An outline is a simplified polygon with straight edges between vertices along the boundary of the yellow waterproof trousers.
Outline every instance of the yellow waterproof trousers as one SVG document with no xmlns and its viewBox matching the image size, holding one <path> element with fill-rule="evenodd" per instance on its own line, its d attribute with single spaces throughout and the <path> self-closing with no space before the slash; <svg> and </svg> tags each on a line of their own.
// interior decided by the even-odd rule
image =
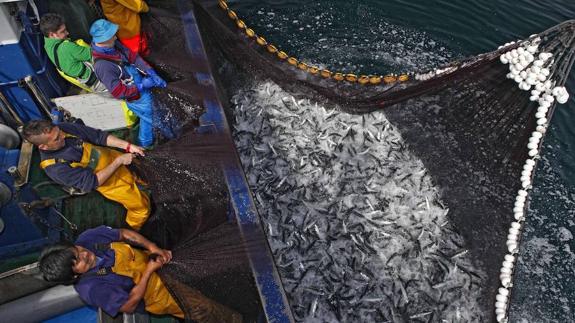
<svg viewBox="0 0 575 323">
<path fill-rule="evenodd" d="M 128 170 L 126 166 L 122 165 L 102 184 L 95 189 L 103 195 L 103 196 L 111 200 L 121 204 L 127 209 L 126 221 L 130 226 L 136 230 L 140 229 L 147 219 L 150 213 L 150 202 L 149 197 L 138 188 L 136 184 L 138 179 Z M 109 165 L 114 159 L 122 154 L 115 150 L 105 147 L 97 146 L 83 141 L 83 154 L 80 162 L 74 162 L 70 163 L 70 167 L 76 167 L 91 168 L 96 173 Z M 56 162 L 53 158 L 41 162 L 41 167 L 45 168 Z"/>
<path fill-rule="evenodd" d="M 242 318 L 240 314 L 204 296 L 201 292 L 194 290 L 193 295 L 189 293 L 185 296 L 189 299 L 193 297 L 192 302 L 193 306 L 191 319 L 199 323 L 242 323 Z M 139 282 L 148 262 L 148 253 L 138 249 L 133 248 L 128 244 L 121 242 L 116 242 L 111 244 L 111 248 L 115 253 L 115 263 L 111 270 L 116 274 L 131 277 L 136 285 Z M 184 318 L 184 313 L 167 289 L 157 274 L 153 273 L 150 278 L 144 296 L 145 307 L 148 312 L 160 315 L 172 315 L 180 318 Z"/>
<path fill-rule="evenodd" d="M 130 226 L 136 230 L 140 229 L 147 219 L 150 213 L 150 201 L 148 196 L 137 187 L 137 178 L 128 170 L 126 166 L 122 165 L 102 184 L 95 189 L 105 197 L 121 204 L 127 209 L 126 221 Z M 83 167 L 88 167 L 92 164 L 95 173 L 108 166 L 116 158 L 123 154 L 115 150 L 109 148 L 97 146 L 84 142 L 82 159 L 78 166 Z M 73 168 L 79 163 L 71 163 Z"/>
</svg>

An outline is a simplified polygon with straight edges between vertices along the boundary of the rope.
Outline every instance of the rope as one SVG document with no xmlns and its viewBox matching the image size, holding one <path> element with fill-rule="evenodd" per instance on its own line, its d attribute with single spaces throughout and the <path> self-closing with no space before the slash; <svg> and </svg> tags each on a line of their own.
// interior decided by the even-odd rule
<svg viewBox="0 0 575 323">
<path fill-rule="evenodd" d="M 287 63 L 303 71 L 315 76 L 319 76 L 323 78 L 340 82 L 344 81 L 351 83 L 357 83 L 363 85 L 377 85 L 383 83 L 387 85 L 405 82 L 411 79 L 410 73 L 404 73 L 399 75 L 395 74 L 388 74 L 384 76 L 378 75 L 358 75 L 353 73 L 333 72 L 327 69 L 322 69 L 316 66 L 307 64 L 301 60 L 289 55 L 284 51 L 281 50 L 276 46 L 267 42 L 264 37 L 256 33 L 253 29 L 248 27 L 245 22 L 238 17 L 237 13 L 229 8 L 226 0 L 219 0 L 219 6 L 242 32 L 249 38 L 254 39 L 257 44 L 266 50 L 269 54 L 273 55 L 278 59 Z"/>
</svg>

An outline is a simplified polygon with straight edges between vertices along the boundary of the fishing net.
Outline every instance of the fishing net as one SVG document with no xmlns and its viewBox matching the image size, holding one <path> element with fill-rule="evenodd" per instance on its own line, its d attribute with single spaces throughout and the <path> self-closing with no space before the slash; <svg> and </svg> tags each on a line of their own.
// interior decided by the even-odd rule
<svg viewBox="0 0 575 323">
<path fill-rule="evenodd" d="M 399 75 L 365 76 L 332 72 L 286 55 L 248 27 L 224 1 L 193 1 L 194 11 L 211 58 L 217 59 L 218 73 L 225 64 L 242 69 L 248 75 L 273 80 L 232 97 L 235 143 L 266 228 L 269 241 L 296 320 L 309 322 L 340 321 L 469 321 L 505 320 L 520 232 L 529 202 L 529 193 L 542 142 L 557 101 L 568 100 L 563 86 L 574 62 L 575 22 L 568 21 L 525 40 L 511 43 L 497 50 L 427 71 L 413 71 Z M 218 169 L 202 168 L 192 173 L 199 178 L 167 176 L 195 159 L 191 139 L 184 145 L 173 143 L 157 156 L 149 182 L 159 181 L 157 191 L 171 186 L 202 189 L 207 183 L 219 187 L 181 198 L 183 192 L 166 191 L 164 204 L 177 218 L 196 213 L 204 198 L 220 200 L 213 203 L 225 207 L 224 182 Z M 169 87 L 176 88 L 175 101 L 188 94 L 187 102 L 193 101 L 193 91 L 202 91 L 202 83 L 190 76 L 196 69 L 193 59 L 187 58 L 182 25 L 174 2 L 165 2 L 153 11 L 147 27 L 159 52 L 150 58 L 173 82 Z M 337 105 L 337 112 L 318 106 L 318 101 Z M 193 230 L 175 235 L 192 237 L 202 230 Z M 194 224 L 190 228 L 211 227 L 203 222 Z M 154 196 L 156 205 L 162 205 L 162 197 Z M 171 161 L 180 165 L 170 168 Z M 176 37 L 161 37 L 167 33 Z M 186 230 L 181 224 L 176 230 Z"/>
<path fill-rule="evenodd" d="M 159 274 L 189 319 L 196 308 L 196 290 L 219 303 L 239 312 L 245 317 L 256 316 L 260 309 L 259 300 L 252 276 L 248 259 L 245 253 L 253 248 L 260 248 L 262 241 L 247 241 L 242 239 L 237 224 L 228 222 L 228 214 L 229 204 L 226 185 L 220 167 L 229 161 L 231 149 L 229 140 L 220 136 L 198 134 L 194 128 L 187 125 L 178 139 L 159 146 L 132 165 L 133 170 L 147 183 L 152 194 L 154 208 L 151 216 L 140 232 L 173 252 L 173 261 L 163 267 Z"/>
<path fill-rule="evenodd" d="M 254 284 L 249 262 L 245 253 L 251 249 L 257 250 L 262 241 L 246 241 L 242 239 L 235 224 L 225 223 L 173 249 L 174 261 L 162 268 L 160 275 L 178 301 L 181 307 L 187 312 L 196 310 L 186 295 L 186 291 L 191 287 L 202 291 L 204 295 L 224 305 L 241 313 L 246 321 L 257 316 L 261 309 L 258 292 Z"/>
</svg>

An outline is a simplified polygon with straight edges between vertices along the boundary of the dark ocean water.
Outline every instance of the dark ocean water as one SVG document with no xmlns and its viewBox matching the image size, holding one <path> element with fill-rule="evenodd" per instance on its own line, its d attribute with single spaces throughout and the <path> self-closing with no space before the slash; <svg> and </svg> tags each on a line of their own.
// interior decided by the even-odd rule
<svg viewBox="0 0 575 323">
<path fill-rule="evenodd" d="M 304 1 L 298 0 L 244 0 L 229 2 L 250 26 L 291 55 L 336 71 L 361 74 L 372 74 L 432 68 L 458 58 L 490 51 L 507 42 L 528 37 L 566 20 L 575 19 L 575 0 L 522 1 L 480 0 L 475 1 L 415 0 L 407 1 L 339 0 Z M 551 129 L 545 140 L 542 162 L 538 166 L 526 228 L 522 238 L 520 257 L 516 275 L 511 316 L 512 322 L 575 322 L 575 202 L 575 75 L 572 71 L 566 86 L 571 95 L 569 103 L 558 106 L 551 122 Z"/>
</svg>

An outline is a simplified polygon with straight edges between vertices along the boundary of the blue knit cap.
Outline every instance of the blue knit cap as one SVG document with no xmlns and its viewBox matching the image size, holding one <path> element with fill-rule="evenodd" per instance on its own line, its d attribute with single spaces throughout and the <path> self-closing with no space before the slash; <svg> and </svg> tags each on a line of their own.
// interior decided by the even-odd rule
<svg viewBox="0 0 575 323">
<path fill-rule="evenodd" d="M 107 20 L 103 19 L 99 19 L 94 22 L 90 28 L 90 34 L 94 43 L 101 43 L 106 41 L 110 39 L 115 35 L 118 30 L 118 25 L 114 24 Z"/>
</svg>

